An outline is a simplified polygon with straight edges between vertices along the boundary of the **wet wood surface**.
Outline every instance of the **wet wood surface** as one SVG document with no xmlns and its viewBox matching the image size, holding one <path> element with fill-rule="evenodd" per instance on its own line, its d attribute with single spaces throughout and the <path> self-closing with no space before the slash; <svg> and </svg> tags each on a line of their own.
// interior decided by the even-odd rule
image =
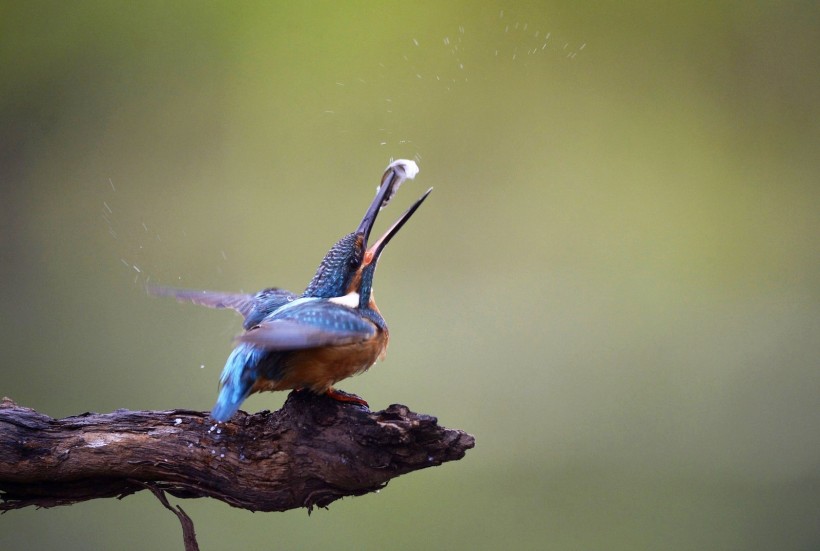
<svg viewBox="0 0 820 551">
<path fill-rule="evenodd" d="M 460 459 L 474 446 L 474 437 L 462 431 L 444 428 L 431 416 L 412 412 L 404 405 L 394 405 L 376 412 L 306 392 L 292 392 L 281 410 L 252 414 L 239 412 L 228 422 L 216 425 L 206 412 L 183 410 L 155 411 L 120 410 L 106 414 L 88 413 L 56 420 L 4 398 L 0 405 L 0 511 L 32 506 L 52 507 L 98 498 L 121 497 L 146 489 L 166 492 L 181 498 L 211 497 L 250 511 L 280 511 L 302 507 L 323 507 L 342 497 L 362 495 L 383 488 L 390 479 L 413 471 Z"/>
</svg>

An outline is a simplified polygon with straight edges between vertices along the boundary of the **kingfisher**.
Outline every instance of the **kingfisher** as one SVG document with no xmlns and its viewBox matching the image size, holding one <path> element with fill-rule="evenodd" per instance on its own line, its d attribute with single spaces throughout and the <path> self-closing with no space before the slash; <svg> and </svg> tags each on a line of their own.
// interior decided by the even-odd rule
<svg viewBox="0 0 820 551">
<path fill-rule="evenodd" d="M 403 182 L 416 176 L 419 167 L 413 161 L 397 160 L 387 167 L 375 196 L 356 230 L 342 237 L 326 254 L 311 281 L 300 296 L 279 287 L 266 288 L 253 295 L 156 287 L 148 288 L 153 295 L 168 296 L 208 307 L 234 309 L 244 317 L 243 333 L 236 338 L 237 345 L 228 358 L 220 378 L 220 392 L 210 416 L 217 422 L 228 421 L 249 395 L 257 392 L 295 389 L 325 394 L 339 401 L 369 406 L 363 398 L 334 389 L 337 382 L 366 370 L 385 355 L 389 337 L 388 327 L 375 302 L 373 294 L 373 277 L 380 256 L 386 246 L 432 191 L 431 187 L 418 199 L 368 248 L 370 234 L 379 211 L 388 204 Z"/>
</svg>

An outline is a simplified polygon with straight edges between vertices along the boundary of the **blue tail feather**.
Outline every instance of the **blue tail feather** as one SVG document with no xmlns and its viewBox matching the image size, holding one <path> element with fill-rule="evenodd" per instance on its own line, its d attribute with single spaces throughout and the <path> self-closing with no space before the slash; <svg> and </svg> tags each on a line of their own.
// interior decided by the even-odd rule
<svg viewBox="0 0 820 551">
<path fill-rule="evenodd" d="M 229 357 L 221 374 L 220 383 L 221 387 L 216 404 L 211 412 L 211 417 L 218 422 L 224 422 L 231 418 L 250 393 L 256 377 L 256 367 L 265 351 L 250 344 L 241 344 L 235 348 Z"/>
</svg>

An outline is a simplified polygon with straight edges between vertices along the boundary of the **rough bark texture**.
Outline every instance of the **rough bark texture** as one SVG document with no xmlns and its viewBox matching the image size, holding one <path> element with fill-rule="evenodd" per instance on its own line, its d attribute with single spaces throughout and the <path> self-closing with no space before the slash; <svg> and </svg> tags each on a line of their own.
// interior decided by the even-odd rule
<svg viewBox="0 0 820 551">
<path fill-rule="evenodd" d="M 211 497 L 250 511 L 280 511 L 301 507 L 325 506 L 342 497 L 360 495 L 383 488 L 392 477 L 461 458 L 475 443 L 471 435 L 439 426 L 435 417 L 414 413 L 401 404 L 376 412 L 305 392 L 293 392 L 281 410 L 250 415 L 240 411 L 231 421 L 216 426 L 206 413 L 186 410 L 152 411 L 119 410 L 108 414 L 89 413 L 57 420 L 3 398 L 0 409 L 0 511 L 30 506 L 48 507 L 103 497 L 121 497 L 147 488 L 183 498 Z"/>
</svg>

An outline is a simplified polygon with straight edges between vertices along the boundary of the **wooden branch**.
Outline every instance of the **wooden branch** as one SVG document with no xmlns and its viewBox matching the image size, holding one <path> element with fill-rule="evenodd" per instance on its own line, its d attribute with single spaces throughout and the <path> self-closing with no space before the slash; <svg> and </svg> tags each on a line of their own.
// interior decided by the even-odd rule
<svg viewBox="0 0 820 551">
<path fill-rule="evenodd" d="M 169 503 L 166 495 L 164 492 L 149 484 L 144 484 L 145 487 L 153 493 L 164 507 L 176 515 L 180 522 L 183 533 L 183 543 L 186 551 L 199 551 L 199 546 L 196 537 L 194 526 L 192 520 L 179 505 L 175 508 Z"/>
<path fill-rule="evenodd" d="M 341 497 L 361 495 L 383 488 L 392 477 L 462 458 L 475 442 L 471 435 L 439 426 L 435 417 L 414 413 L 401 404 L 376 413 L 307 392 L 292 392 L 281 410 L 250 415 L 240 411 L 230 422 L 216 425 L 206 413 L 186 410 L 154 411 L 119 410 L 106 414 L 89 413 L 57 420 L 3 398 L 0 410 L 0 511 L 30 506 L 50 507 L 103 497 L 123 497 L 147 488 L 182 498 L 211 497 L 250 511 L 280 511 L 302 507 L 326 506 Z"/>
</svg>

